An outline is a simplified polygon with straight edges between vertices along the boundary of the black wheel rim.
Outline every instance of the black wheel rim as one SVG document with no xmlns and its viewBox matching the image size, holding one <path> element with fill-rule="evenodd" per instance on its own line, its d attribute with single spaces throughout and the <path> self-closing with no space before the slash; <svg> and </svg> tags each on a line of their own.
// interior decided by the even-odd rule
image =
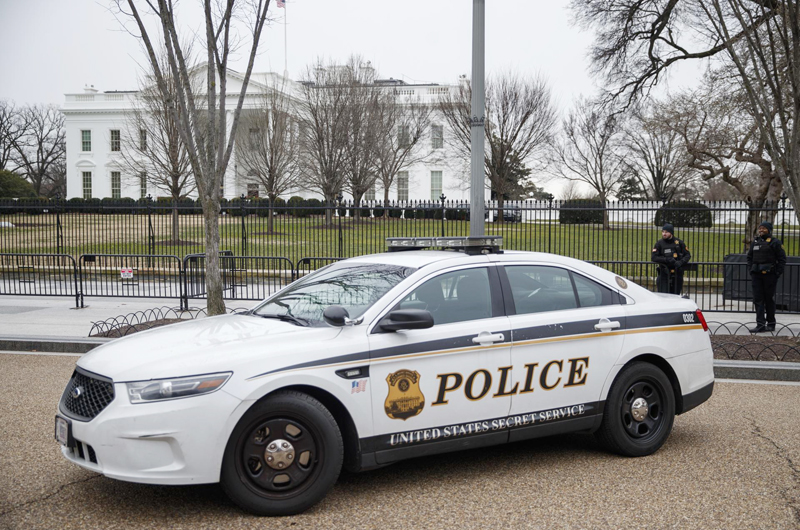
<svg viewBox="0 0 800 530">
<path fill-rule="evenodd" d="M 664 409 L 666 402 L 664 388 L 656 381 L 648 378 L 639 380 L 630 385 L 623 395 L 620 412 L 623 426 L 628 436 L 636 442 L 647 443 L 660 433 L 666 420 L 666 415 Z M 647 404 L 647 413 L 642 419 L 635 418 L 632 409 L 635 402 L 642 398 Z"/>
<path fill-rule="evenodd" d="M 259 420 L 250 425 L 240 438 L 237 447 L 237 472 L 247 486 L 254 492 L 262 497 L 280 499 L 294 496 L 304 491 L 313 484 L 321 469 L 322 459 L 319 433 L 307 423 L 296 418 L 283 416 Z M 276 469 L 267 464 L 266 450 L 269 444 L 286 440 L 294 449 L 293 462 L 282 469 Z"/>
</svg>

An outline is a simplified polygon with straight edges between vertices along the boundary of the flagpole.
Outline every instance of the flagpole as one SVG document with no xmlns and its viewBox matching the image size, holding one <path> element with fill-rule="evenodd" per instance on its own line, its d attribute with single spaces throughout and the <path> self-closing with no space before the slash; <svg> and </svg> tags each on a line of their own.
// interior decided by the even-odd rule
<svg viewBox="0 0 800 530">
<path fill-rule="evenodd" d="M 288 9 L 285 1 L 284 3 L 284 47 L 285 59 L 284 78 L 288 78 L 288 56 L 287 23 L 287 17 Z"/>
</svg>

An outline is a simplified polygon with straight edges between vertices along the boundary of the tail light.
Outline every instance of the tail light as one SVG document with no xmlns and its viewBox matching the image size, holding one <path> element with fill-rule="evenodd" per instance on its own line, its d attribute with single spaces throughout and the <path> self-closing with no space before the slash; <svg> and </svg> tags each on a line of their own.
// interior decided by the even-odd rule
<svg viewBox="0 0 800 530">
<path fill-rule="evenodd" d="M 704 331 L 708 331 L 710 329 L 709 328 L 701 310 L 697 309 L 696 314 L 699 320 L 702 325 Z"/>
</svg>

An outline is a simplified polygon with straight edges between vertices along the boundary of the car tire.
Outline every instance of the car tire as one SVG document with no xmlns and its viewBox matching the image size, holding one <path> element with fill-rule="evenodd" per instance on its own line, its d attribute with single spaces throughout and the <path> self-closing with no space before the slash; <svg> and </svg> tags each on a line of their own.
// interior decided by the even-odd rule
<svg viewBox="0 0 800 530">
<path fill-rule="evenodd" d="M 672 429 L 675 413 L 675 399 L 671 383 L 663 371 L 651 364 L 644 362 L 634 362 L 621 370 L 611 387 L 605 405 L 602 423 L 596 434 L 601 443 L 609 450 L 620 455 L 634 457 L 646 456 L 654 453 L 665 443 Z"/>
<path fill-rule="evenodd" d="M 281 516 L 301 513 L 321 500 L 336 482 L 343 464 L 343 442 L 341 433 L 335 419 L 324 405 L 309 395 L 294 391 L 280 391 L 254 404 L 236 425 L 226 446 L 221 471 L 221 485 L 228 496 L 243 509 L 256 515 Z"/>
</svg>

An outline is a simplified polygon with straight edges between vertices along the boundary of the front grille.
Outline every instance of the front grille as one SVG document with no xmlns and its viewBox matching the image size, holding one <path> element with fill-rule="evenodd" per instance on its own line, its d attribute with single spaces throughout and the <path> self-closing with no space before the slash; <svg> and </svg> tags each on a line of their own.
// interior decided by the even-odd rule
<svg viewBox="0 0 800 530">
<path fill-rule="evenodd" d="M 112 380 L 76 368 L 62 396 L 61 403 L 61 409 L 67 416 L 82 421 L 89 421 L 98 415 L 114 398 L 114 389 Z"/>
</svg>

